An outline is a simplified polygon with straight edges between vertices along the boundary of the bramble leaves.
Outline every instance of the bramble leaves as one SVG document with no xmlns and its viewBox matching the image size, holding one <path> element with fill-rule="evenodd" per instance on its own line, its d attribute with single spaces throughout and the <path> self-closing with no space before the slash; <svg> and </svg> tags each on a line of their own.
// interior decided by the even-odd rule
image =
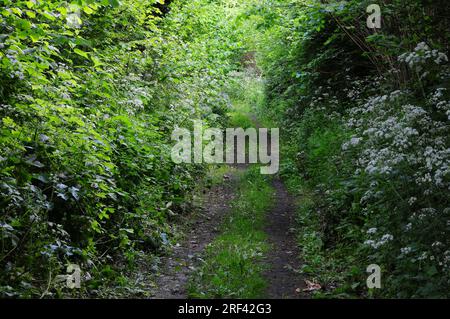
<svg viewBox="0 0 450 319">
<path fill-rule="evenodd" d="M 212 125 L 221 125 L 228 101 L 222 93 L 227 73 L 236 68 L 237 50 L 228 36 L 234 33 L 230 25 L 216 31 L 217 14 L 223 7 L 200 0 L 190 2 L 186 8 L 178 4 L 171 6 L 172 12 L 167 14 L 169 2 L 141 0 L 12 1 L 4 0 L 0 13 L 0 98 L 0 208 L 1 212 L 0 259 L 6 258 L 0 265 L 0 295 L 39 296 L 49 270 L 53 273 L 63 273 L 67 262 L 77 262 L 97 280 L 103 276 L 92 264 L 113 264 L 124 255 L 131 260 L 142 252 L 157 253 L 169 244 L 173 231 L 168 219 L 184 211 L 195 181 L 203 171 L 203 167 L 175 167 L 170 157 L 170 132 L 174 126 L 190 118 L 201 117 Z M 24 266 L 29 273 L 26 288 L 15 276 Z M 197 20 L 189 17 L 193 14 L 201 18 L 204 28 L 196 30 Z M 54 286 L 49 294 L 60 293 Z M 213 46 L 208 39 L 216 39 Z M 5 292 L 4 285 L 12 288 Z M 205 11 L 205 4 L 212 7 Z M 64 290 L 65 295 L 73 292 Z"/>
</svg>

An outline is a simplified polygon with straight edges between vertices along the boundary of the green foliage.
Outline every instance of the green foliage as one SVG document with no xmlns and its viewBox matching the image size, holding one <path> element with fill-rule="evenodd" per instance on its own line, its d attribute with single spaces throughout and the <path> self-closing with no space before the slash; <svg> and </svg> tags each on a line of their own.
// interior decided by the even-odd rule
<svg viewBox="0 0 450 319">
<path fill-rule="evenodd" d="M 230 74 L 230 82 L 227 89 L 228 95 L 233 106 L 228 113 L 229 117 L 229 127 L 234 127 L 249 128 L 255 126 L 251 118 L 264 103 L 264 83 L 261 77 L 255 72 L 257 71 L 250 68 L 245 68 L 243 71 Z"/>
<path fill-rule="evenodd" d="M 448 186 L 449 177 L 448 130 L 448 43 L 449 33 L 448 22 L 440 18 L 439 10 L 449 11 L 443 1 L 411 1 L 406 7 L 403 1 L 391 1 L 382 5 L 382 28 L 376 31 L 366 28 L 366 8 L 369 1 L 324 1 L 273 1 L 263 12 L 251 12 L 269 23 L 260 24 L 259 62 L 266 78 L 267 105 L 260 113 L 283 127 L 282 140 L 291 142 L 282 146 L 281 173 L 293 191 L 299 191 L 310 200 L 299 208 L 300 233 L 299 240 L 305 262 L 305 271 L 318 279 L 326 287 L 325 296 L 441 297 L 448 296 L 450 277 L 448 262 L 449 242 L 447 219 L 449 215 Z M 365 286 L 365 268 L 372 263 L 379 264 L 383 270 L 383 289 L 369 292 Z"/>
<path fill-rule="evenodd" d="M 135 0 L 19 1 L 2 0 L 0 8 L 0 211 L 0 295 L 15 297 L 55 296 L 54 276 L 65 273 L 66 263 L 80 264 L 85 278 L 91 278 L 94 287 L 112 280 L 133 263 L 136 254 L 161 252 L 170 242 L 167 238 L 174 232 L 170 220 L 184 211 L 196 178 L 204 171 L 200 166 L 175 167 L 170 158 L 170 136 L 175 125 L 189 126 L 189 119 L 200 118 L 212 125 L 220 126 L 228 103 L 222 93 L 228 73 L 237 68 L 239 49 L 234 40 L 238 31 L 228 24 L 215 28 L 226 12 L 223 6 L 205 1 L 181 1 L 171 6 L 170 14 L 162 1 Z M 112 272 L 102 270 L 106 264 L 113 264 Z"/>
<path fill-rule="evenodd" d="M 300 241 L 305 261 L 304 272 L 318 278 L 327 290 L 321 296 L 448 297 L 450 281 L 449 202 L 450 179 L 449 132 L 450 107 L 449 34 L 449 7 L 445 0 L 393 0 L 382 4 L 382 29 L 372 30 L 366 27 L 366 8 L 370 1 L 257 0 L 239 1 L 182 0 L 174 1 L 151 0 L 0 0 L 0 295 L 8 297 L 59 297 L 74 294 L 54 281 L 70 262 L 81 266 L 86 284 L 79 296 L 101 295 L 103 287 L 127 285 L 126 272 L 135 267 L 137 258 L 162 253 L 171 243 L 177 217 L 188 208 L 194 186 L 207 170 L 201 165 L 176 166 L 170 159 L 171 133 L 175 126 L 191 127 L 193 119 L 202 119 L 208 127 L 252 126 L 247 114 L 256 111 L 266 126 L 280 126 L 282 140 L 281 173 L 291 190 L 300 190 L 306 200 L 299 209 Z M 262 290 L 261 265 L 254 262 L 266 248 L 260 228 L 270 189 L 260 176 L 247 176 L 226 231 L 208 251 L 208 259 L 193 283 L 192 296 L 259 297 Z M 384 290 L 367 292 L 364 285 L 365 266 L 377 262 L 384 270 Z"/>
</svg>

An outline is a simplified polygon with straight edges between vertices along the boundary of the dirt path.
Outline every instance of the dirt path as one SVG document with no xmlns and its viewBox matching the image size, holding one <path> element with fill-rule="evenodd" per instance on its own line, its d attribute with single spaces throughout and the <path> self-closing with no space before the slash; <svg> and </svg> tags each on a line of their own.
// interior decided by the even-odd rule
<svg viewBox="0 0 450 319">
<path fill-rule="evenodd" d="M 231 173 L 226 179 L 223 184 L 215 186 L 206 193 L 203 198 L 203 210 L 187 228 L 186 239 L 173 249 L 173 253 L 161 259 L 162 269 L 156 281 L 157 287 L 153 294 L 153 298 L 160 299 L 180 299 L 187 298 L 186 286 L 190 275 L 195 271 L 205 247 L 218 235 L 218 228 L 230 207 L 230 203 L 234 197 L 234 191 L 239 179 Z M 293 228 L 295 224 L 295 206 L 283 183 L 278 178 L 273 180 L 273 186 L 275 190 L 275 206 L 267 215 L 268 224 L 265 230 L 272 247 L 265 260 L 270 268 L 264 274 L 268 283 L 267 297 L 272 299 L 279 298 L 293 299 L 298 298 L 306 298 L 305 294 L 300 292 L 305 286 L 301 276 L 294 270 L 299 269 L 298 248 L 295 237 L 295 232 Z M 240 170 L 245 170 L 245 167 L 240 167 Z"/>
<path fill-rule="evenodd" d="M 302 292 L 305 287 L 305 283 L 299 274 L 295 272 L 300 266 L 298 246 L 296 241 L 295 224 L 295 206 L 291 197 L 287 191 L 282 181 L 277 176 L 273 182 L 273 187 L 275 191 L 274 207 L 267 215 L 268 224 L 265 230 L 272 248 L 267 257 L 266 261 L 269 265 L 269 269 L 265 274 L 268 286 L 267 293 L 267 297 L 273 299 L 288 299 L 307 298 L 306 294 Z M 249 114 L 256 128 L 260 128 L 261 126 L 255 114 Z M 270 151 L 270 138 L 268 148 Z"/>
<path fill-rule="evenodd" d="M 190 274 L 194 271 L 197 264 L 206 245 L 213 241 L 218 233 L 218 227 L 229 209 L 229 204 L 234 197 L 234 191 L 237 178 L 233 175 L 228 175 L 223 184 L 215 186 L 208 190 L 202 199 L 202 212 L 196 216 L 191 224 L 186 227 L 187 231 L 185 236 L 185 240 L 174 247 L 172 254 L 166 256 L 161 259 L 162 271 L 158 275 L 156 281 L 157 287 L 153 294 L 152 298 L 159 299 L 182 299 L 187 298 L 187 293 L 186 288 Z"/>
<path fill-rule="evenodd" d="M 267 257 L 267 261 L 271 268 L 265 274 L 267 279 L 268 287 L 267 294 L 268 298 L 277 299 L 282 298 L 293 299 L 306 297 L 301 292 L 305 285 L 299 274 L 293 270 L 299 269 L 298 248 L 293 227 L 295 226 L 295 206 L 285 187 L 278 178 L 273 181 L 273 186 L 276 192 L 275 202 L 275 206 L 267 216 L 268 223 L 266 230 L 270 244 L 273 246 Z"/>
<path fill-rule="evenodd" d="M 181 299 L 187 297 L 186 287 L 190 275 L 195 271 L 205 247 L 218 235 L 218 228 L 226 214 L 230 209 L 230 203 L 234 197 L 236 186 L 239 181 L 236 172 L 228 175 L 223 184 L 215 186 L 207 192 L 203 198 L 203 213 L 194 218 L 194 222 L 187 228 L 186 240 L 175 247 L 172 254 L 163 258 L 161 262 L 163 268 L 156 281 L 157 287 L 153 297 L 159 299 Z M 265 230 L 268 236 L 268 240 L 272 247 L 265 260 L 269 267 L 265 274 L 267 282 L 267 297 L 272 299 L 279 298 L 286 298 L 291 299 L 308 297 L 302 291 L 305 285 L 300 275 L 294 271 L 299 269 L 298 248 L 296 241 L 295 224 L 295 206 L 283 183 L 276 177 L 273 182 L 275 193 L 275 206 L 267 215 L 268 224 Z M 248 164 L 236 164 L 231 166 L 238 171 L 244 171 L 248 168 Z M 255 126 L 260 127 L 256 117 L 250 114 Z"/>
</svg>

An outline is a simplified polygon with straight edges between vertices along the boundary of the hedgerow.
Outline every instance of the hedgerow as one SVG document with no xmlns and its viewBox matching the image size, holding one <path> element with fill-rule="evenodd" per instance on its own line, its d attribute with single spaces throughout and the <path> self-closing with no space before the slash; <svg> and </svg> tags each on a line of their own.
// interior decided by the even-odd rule
<svg viewBox="0 0 450 319">
<path fill-rule="evenodd" d="M 52 283 L 56 275 L 65 274 L 65 267 L 72 262 L 81 266 L 88 288 L 96 288 L 116 277 L 104 274 L 119 274 L 133 265 L 136 257 L 143 253 L 157 253 L 167 246 L 174 231 L 172 220 L 189 208 L 190 194 L 203 170 L 201 166 L 176 167 L 170 159 L 171 133 L 176 125 L 190 126 L 190 119 L 200 118 L 212 125 L 220 125 L 229 101 L 222 91 L 228 72 L 236 68 L 240 50 L 232 36 L 237 32 L 226 25 L 216 30 L 217 21 L 224 13 L 223 6 L 205 1 L 178 1 L 175 5 L 160 0 L 136 0 L 18 1 L 2 0 L 0 8 L 0 148 L 0 295 L 25 297 L 56 296 L 70 291 L 57 289 Z"/>
<path fill-rule="evenodd" d="M 277 13 L 276 22 L 264 28 L 260 59 L 267 81 L 268 102 L 264 112 L 285 129 L 283 139 L 292 141 L 284 149 L 283 175 L 292 189 L 301 191 L 304 200 L 299 209 L 299 240 L 305 262 L 304 272 L 322 282 L 326 293 L 336 296 L 367 295 L 390 297 L 448 297 L 450 282 L 449 240 L 450 194 L 449 104 L 448 21 L 439 17 L 449 14 L 442 1 L 391 1 L 380 3 L 382 11 L 382 28 L 377 30 L 367 29 L 366 22 L 368 1 L 324 2 L 272 1 L 273 11 Z M 365 284 L 366 266 L 377 263 L 382 269 L 382 289 L 367 291 Z"/>
</svg>

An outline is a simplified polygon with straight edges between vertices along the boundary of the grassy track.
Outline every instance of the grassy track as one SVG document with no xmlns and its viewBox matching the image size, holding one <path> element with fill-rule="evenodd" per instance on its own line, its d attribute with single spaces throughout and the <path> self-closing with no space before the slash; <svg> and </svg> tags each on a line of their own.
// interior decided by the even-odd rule
<svg viewBox="0 0 450 319">
<path fill-rule="evenodd" d="M 204 262 L 191 280 L 188 289 L 190 297 L 199 298 L 223 298 L 227 297 L 242 298 L 256 298 L 263 297 L 266 283 L 262 275 L 266 267 L 263 261 L 264 254 L 269 249 L 264 231 L 265 215 L 272 205 L 273 191 L 267 178 L 259 174 L 259 171 L 252 167 L 243 173 L 239 185 L 238 196 L 232 204 L 232 211 L 223 223 L 221 234 L 209 246 L 206 250 Z"/>
</svg>

